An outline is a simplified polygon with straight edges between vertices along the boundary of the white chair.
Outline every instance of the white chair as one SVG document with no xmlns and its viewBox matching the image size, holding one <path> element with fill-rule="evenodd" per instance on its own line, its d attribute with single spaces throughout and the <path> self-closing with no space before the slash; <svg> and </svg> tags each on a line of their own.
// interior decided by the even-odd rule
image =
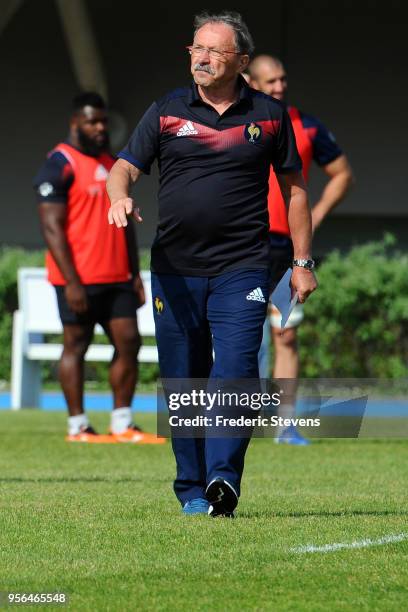
<svg viewBox="0 0 408 612">
<path fill-rule="evenodd" d="M 13 319 L 11 384 L 11 408 L 16 409 L 39 406 L 41 383 L 41 361 L 58 361 L 62 352 L 63 345 L 52 341 L 45 342 L 45 335 L 50 334 L 62 334 L 62 326 L 59 316 L 55 291 L 46 278 L 46 270 L 42 268 L 21 268 L 18 272 L 18 299 L 19 309 L 14 312 Z M 151 280 L 149 271 L 141 271 L 146 294 L 146 303 L 137 312 L 138 327 L 141 337 L 154 337 L 155 330 L 151 299 Z M 112 345 L 91 344 L 85 356 L 86 361 L 98 361 L 109 362 L 114 354 Z M 138 362 L 158 363 L 157 346 L 141 346 L 138 357 Z M 95 325 L 95 335 L 104 333 L 100 325 Z"/>
</svg>

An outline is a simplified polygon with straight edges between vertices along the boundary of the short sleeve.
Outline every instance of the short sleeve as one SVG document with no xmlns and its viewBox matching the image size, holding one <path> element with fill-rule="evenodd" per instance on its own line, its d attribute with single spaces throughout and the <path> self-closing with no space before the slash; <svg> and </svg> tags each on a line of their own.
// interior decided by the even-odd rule
<svg viewBox="0 0 408 612">
<path fill-rule="evenodd" d="M 159 150 L 160 128 L 160 118 L 157 103 L 153 103 L 143 116 L 133 133 L 127 145 L 118 155 L 118 157 L 124 159 L 145 173 L 149 175 L 151 166 L 158 155 Z"/>
<path fill-rule="evenodd" d="M 313 147 L 313 158 L 316 163 L 321 166 L 327 165 L 342 155 L 343 151 L 339 147 L 333 134 L 326 128 L 324 124 L 314 117 L 301 113 L 302 126 L 308 131 Z"/>
<path fill-rule="evenodd" d="M 295 137 L 291 122 L 288 113 L 283 109 L 278 131 L 274 140 L 275 142 L 275 147 L 271 161 L 275 174 L 284 174 L 301 171 L 302 169 L 302 162 L 297 149 Z"/>
<path fill-rule="evenodd" d="M 36 194 L 38 202 L 44 202 L 66 203 L 69 189 L 72 184 L 74 176 L 72 168 L 70 164 L 61 152 L 56 151 L 48 157 L 41 167 L 34 180 L 33 184 Z"/>
</svg>

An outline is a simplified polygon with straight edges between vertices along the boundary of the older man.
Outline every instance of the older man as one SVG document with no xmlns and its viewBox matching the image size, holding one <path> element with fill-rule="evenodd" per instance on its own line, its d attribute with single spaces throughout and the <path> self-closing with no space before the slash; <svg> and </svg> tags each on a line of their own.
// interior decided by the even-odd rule
<svg viewBox="0 0 408 612">
<path fill-rule="evenodd" d="M 192 378 L 233 379 L 258 377 L 257 358 L 270 287 L 267 200 L 269 169 L 272 163 L 289 206 L 289 219 L 297 264 L 293 273 L 293 287 L 302 303 L 316 287 L 311 258 L 311 218 L 301 172 L 301 166 L 290 121 L 282 104 L 250 89 L 240 75 L 247 65 L 253 48 L 251 36 L 239 13 L 224 13 L 216 15 L 202 14 L 195 18 L 194 42 L 189 48 L 193 81 L 190 87 L 175 90 L 150 106 L 110 173 L 107 185 L 111 203 L 108 220 L 119 228 L 127 225 L 127 216 L 133 214 L 139 222 L 141 218 L 129 194 L 129 187 L 143 173 L 148 174 L 153 161 L 158 158 L 160 171 L 159 216 L 157 233 L 152 249 L 152 287 L 161 374 L 163 378 Z M 231 516 L 237 504 L 248 439 L 208 437 L 204 439 L 172 439 L 178 469 L 174 487 L 185 514 L 208 512 L 212 516 Z"/>
<path fill-rule="evenodd" d="M 289 106 L 288 111 L 294 131 L 298 150 L 302 160 L 304 177 L 307 181 L 310 166 L 313 160 L 329 178 L 319 199 L 312 209 L 312 227 L 314 232 L 326 217 L 343 199 L 353 182 L 353 174 L 347 158 L 338 145 L 332 133 L 316 118 L 304 113 L 293 106 Z M 268 203 L 270 223 L 271 265 L 272 282 L 278 282 L 292 262 L 293 252 L 285 204 L 281 194 L 275 173 L 271 170 L 269 185 Z M 273 374 L 274 378 L 298 379 L 299 359 L 297 343 L 297 327 L 303 319 L 303 307 L 297 304 L 283 332 L 280 327 L 280 315 L 274 308 L 270 320 L 274 344 L 275 360 Z M 249 84 L 254 88 L 281 101 L 286 102 L 288 83 L 286 70 L 279 58 L 267 55 L 259 55 L 252 60 L 248 66 Z M 301 436 L 293 426 L 281 431 L 275 441 L 279 442 L 305 446 L 309 442 Z M 264 337 L 260 353 L 260 366 L 261 376 L 266 378 L 268 374 L 267 355 L 269 351 L 269 339 L 270 327 L 268 323 L 264 332 Z"/>
</svg>

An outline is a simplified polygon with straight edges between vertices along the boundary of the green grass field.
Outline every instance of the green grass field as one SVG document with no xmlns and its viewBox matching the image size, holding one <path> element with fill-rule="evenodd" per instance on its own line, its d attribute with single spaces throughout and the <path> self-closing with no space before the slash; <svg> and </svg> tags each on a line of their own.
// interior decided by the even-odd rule
<svg viewBox="0 0 408 612">
<path fill-rule="evenodd" d="M 374 539 L 408 532 L 408 441 L 322 441 L 305 448 L 276 446 L 271 440 L 253 440 L 248 451 L 241 502 L 236 520 L 183 516 L 172 492 L 174 465 L 170 444 L 160 447 L 70 445 L 64 442 L 65 414 L 25 410 L 19 413 L 0 412 L 0 591 L 53 592 L 60 590 L 70 594 L 69 610 L 244 610 L 406 610 L 408 606 L 408 541 L 328 552 L 301 553 L 290 550 L 303 545 L 321 545 Z M 102 431 L 108 424 L 108 413 L 91 413 L 92 423 Z M 139 420 L 143 426 L 153 428 L 155 416 L 148 415 Z"/>
</svg>

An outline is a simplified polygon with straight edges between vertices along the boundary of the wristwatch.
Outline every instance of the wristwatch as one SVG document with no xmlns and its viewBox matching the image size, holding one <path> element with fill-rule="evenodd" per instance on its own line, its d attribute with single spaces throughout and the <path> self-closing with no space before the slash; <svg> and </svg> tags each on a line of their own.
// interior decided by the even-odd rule
<svg viewBox="0 0 408 612">
<path fill-rule="evenodd" d="M 292 263 L 294 267 L 295 266 L 304 268 L 308 270 L 313 270 L 315 267 L 315 261 L 312 259 L 294 259 Z"/>
</svg>

